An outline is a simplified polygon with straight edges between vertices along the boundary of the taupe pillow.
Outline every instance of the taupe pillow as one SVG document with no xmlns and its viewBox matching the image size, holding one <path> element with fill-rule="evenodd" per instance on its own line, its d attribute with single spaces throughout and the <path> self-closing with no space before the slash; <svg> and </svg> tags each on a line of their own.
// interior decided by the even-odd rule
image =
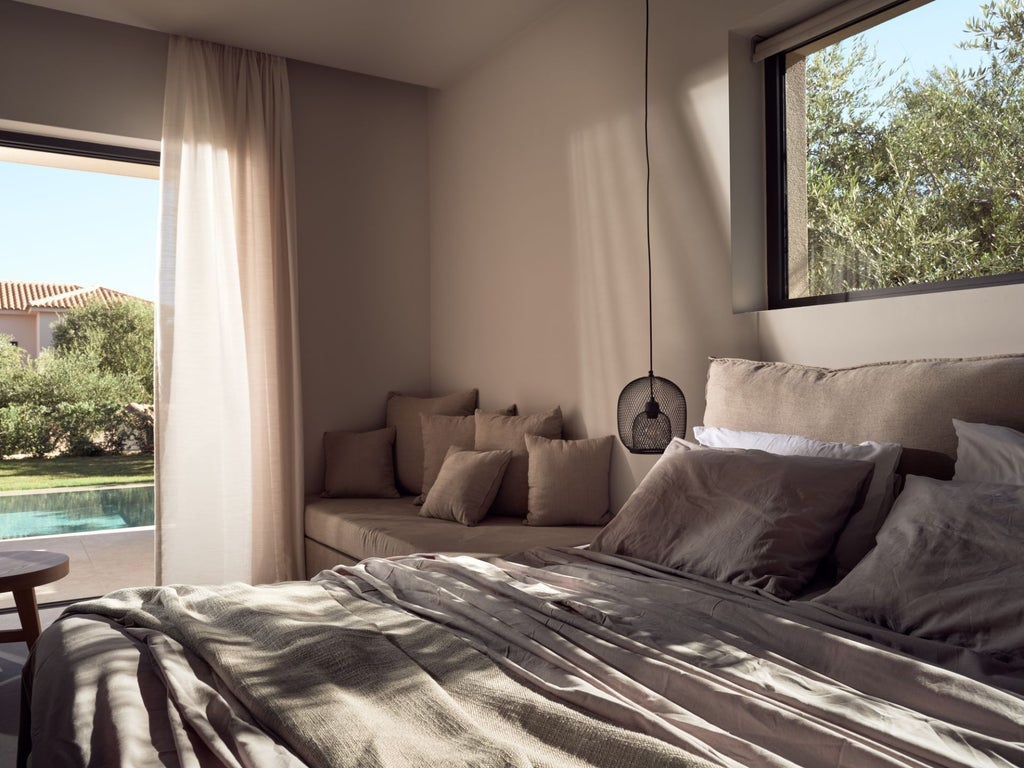
<svg viewBox="0 0 1024 768">
<path fill-rule="evenodd" d="M 676 438 L 609 524 L 597 535 L 590 548 L 598 552 L 635 557 L 723 582 L 759 589 L 785 599 L 796 595 L 811 579 L 852 510 L 860 504 L 874 467 L 871 463 L 855 460 L 770 454 L 762 451 L 706 449 Z"/>
<path fill-rule="evenodd" d="M 509 416 L 486 413 L 479 410 L 475 411 L 475 450 L 511 450 L 512 456 L 491 510 L 493 514 L 522 517 L 526 517 L 528 510 L 528 456 L 525 440 L 526 433 L 551 438 L 560 438 L 562 430 L 562 414 L 559 406 L 550 411 L 526 416 Z"/>
<path fill-rule="evenodd" d="M 421 420 L 421 414 L 472 415 L 477 404 L 478 390 L 471 390 L 439 397 L 426 398 L 403 395 L 392 392 L 388 394 L 386 413 L 386 425 L 396 427 L 395 456 L 396 476 L 400 488 L 410 494 L 420 494 L 422 489 L 424 459 Z"/>
<path fill-rule="evenodd" d="M 1024 486 L 981 482 L 942 481 L 911 475 L 877 537 L 877 546 L 838 584 L 815 601 L 904 634 L 941 641 L 1014 660 L 1019 667 L 1024 661 L 1024 558 Z"/>
<path fill-rule="evenodd" d="M 436 479 L 449 448 L 455 446 L 467 449 L 473 449 L 475 440 L 475 416 L 455 416 L 424 414 L 420 414 L 423 439 L 423 472 L 422 491 L 416 503 L 422 504 Z M 502 415 L 516 415 L 518 407 L 514 404 L 496 413 Z"/>
<path fill-rule="evenodd" d="M 525 440 L 528 452 L 528 513 L 525 521 L 527 525 L 603 525 L 609 521 L 609 474 L 613 436 L 574 440 L 553 439 L 527 434 Z"/>
<path fill-rule="evenodd" d="M 420 516 L 450 520 L 469 526 L 475 526 L 484 518 L 494 499 L 511 456 L 511 452 L 506 450 L 478 452 L 453 446 L 448 451 L 437 478 L 428 494 L 419 514 Z"/>
<path fill-rule="evenodd" d="M 396 432 L 394 426 L 363 433 L 343 431 L 325 432 L 323 440 L 325 464 L 324 489 L 322 495 L 326 497 L 353 497 L 394 498 L 399 496 L 395 483 L 393 456 L 393 448 Z"/>
</svg>

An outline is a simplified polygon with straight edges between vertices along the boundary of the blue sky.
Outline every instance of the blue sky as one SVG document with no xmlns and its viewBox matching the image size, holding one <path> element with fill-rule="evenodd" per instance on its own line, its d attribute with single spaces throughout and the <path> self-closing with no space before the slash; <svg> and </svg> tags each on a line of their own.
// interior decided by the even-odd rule
<svg viewBox="0 0 1024 768">
<path fill-rule="evenodd" d="M 158 226 L 159 181 L 153 180 L 0 161 L 0 279 L 101 285 L 150 300 L 155 299 Z"/>
<path fill-rule="evenodd" d="M 984 56 L 975 50 L 964 51 L 956 47 L 956 43 L 971 37 L 964 30 L 964 23 L 968 18 L 980 16 L 981 0 L 934 0 L 929 3 L 870 30 L 865 34 L 869 42 L 877 42 L 878 55 L 890 66 L 895 66 L 904 58 L 908 59 L 906 73 L 912 77 L 922 77 L 931 67 L 951 63 L 959 67 L 974 66 L 984 60 Z"/>
</svg>

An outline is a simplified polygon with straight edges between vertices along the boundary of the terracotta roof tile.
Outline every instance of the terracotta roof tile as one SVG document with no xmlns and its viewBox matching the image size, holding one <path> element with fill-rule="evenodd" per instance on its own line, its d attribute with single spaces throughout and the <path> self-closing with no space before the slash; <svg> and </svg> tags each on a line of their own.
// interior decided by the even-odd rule
<svg viewBox="0 0 1024 768">
<path fill-rule="evenodd" d="M 31 308 L 50 309 L 67 309 L 83 306 L 91 299 L 98 298 L 106 304 L 128 298 L 136 298 L 127 294 L 101 286 L 85 287 L 73 284 L 24 282 L 18 281 L 0 281 L 0 310 L 15 310 L 26 311 Z"/>
</svg>

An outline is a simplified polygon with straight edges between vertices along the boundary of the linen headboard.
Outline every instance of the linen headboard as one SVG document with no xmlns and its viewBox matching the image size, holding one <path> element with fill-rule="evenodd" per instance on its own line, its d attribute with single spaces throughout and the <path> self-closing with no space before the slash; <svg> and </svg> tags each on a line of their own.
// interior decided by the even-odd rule
<svg viewBox="0 0 1024 768">
<path fill-rule="evenodd" d="M 951 419 L 1002 425 L 1024 431 L 1024 354 L 982 357 L 934 359 L 886 362 L 836 369 L 728 358 L 711 358 L 708 371 L 704 425 L 741 430 L 796 434 L 823 440 L 856 443 L 868 440 L 900 443 L 904 448 L 897 472 L 947 479 L 952 478 L 956 452 L 956 438 Z"/>
</svg>

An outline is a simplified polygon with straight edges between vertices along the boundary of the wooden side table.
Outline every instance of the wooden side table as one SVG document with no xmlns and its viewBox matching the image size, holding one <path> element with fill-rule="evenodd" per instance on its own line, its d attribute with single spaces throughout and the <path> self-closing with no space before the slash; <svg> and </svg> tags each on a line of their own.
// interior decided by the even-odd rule
<svg viewBox="0 0 1024 768">
<path fill-rule="evenodd" d="M 41 631 L 40 621 L 34 588 L 60 579 L 69 574 L 69 560 L 66 554 L 43 551 L 13 551 L 0 554 L 0 592 L 13 592 L 21 625 L 21 630 L 9 630 L 0 632 L 0 643 L 22 641 L 32 648 Z"/>
</svg>

